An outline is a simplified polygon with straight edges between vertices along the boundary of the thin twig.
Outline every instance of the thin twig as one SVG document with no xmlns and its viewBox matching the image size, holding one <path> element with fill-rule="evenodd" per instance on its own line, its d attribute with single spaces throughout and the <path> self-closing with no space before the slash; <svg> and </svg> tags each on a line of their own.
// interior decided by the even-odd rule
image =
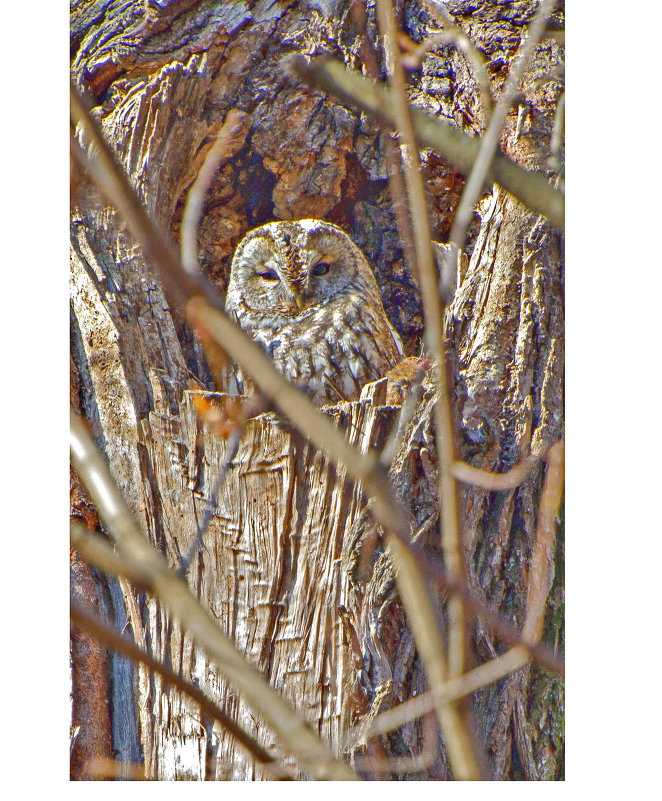
<svg viewBox="0 0 662 801">
<path fill-rule="evenodd" d="M 445 561 L 450 576 L 459 583 L 464 579 L 464 567 L 459 545 L 457 493 L 451 466 L 455 460 L 454 434 L 447 383 L 447 373 L 443 325 L 443 312 L 438 291 L 438 276 L 421 173 L 420 159 L 407 97 L 405 77 L 397 45 L 395 20 L 391 0 L 377 0 L 378 19 L 390 63 L 389 78 L 393 95 L 405 170 L 405 176 L 415 237 L 414 241 L 424 309 L 426 346 L 437 366 L 438 394 L 434 409 L 438 461 L 441 538 Z M 447 676 L 452 678 L 464 672 L 466 639 L 464 605 L 461 596 L 454 594 L 448 599 L 449 627 L 447 665 L 443 667 L 441 652 L 421 653 L 431 684 L 443 684 Z M 449 750 L 449 756 L 454 773 L 460 779 L 480 779 L 480 767 L 474 752 L 472 739 L 456 709 L 449 716 L 450 704 L 439 704 L 438 712 Z"/>
<path fill-rule="evenodd" d="M 543 454 L 536 456 L 531 456 L 516 465 L 506 473 L 496 473 L 477 468 L 461 461 L 454 462 L 451 469 L 456 479 L 464 483 L 474 485 L 490 491 L 497 491 L 513 489 L 519 486 L 541 460 Z"/>
<path fill-rule="evenodd" d="M 382 132 L 382 138 L 388 173 L 389 187 L 399 235 L 406 263 L 410 270 L 415 273 L 417 264 L 412 225 L 402 174 L 402 156 L 387 132 Z M 404 435 L 415 412 L 423 390 L 419 381 L 410 391 L 400 409 L 397 420 L 380 456 L 380 463 L 388 469 L 398 451 Z M 364 4 L 361 0 L 352 4 L 351 13 L 361 32 L 361 54 L 368 76 L 374 80 L 380 76 L 376 52 L 369 38 L 366 9 Z"/>
<path fill-rule="evenodd" d="M 227 114 L 211 149 L 205 158 L 203 165 L 194 183 L 189 191 L 182 221 L 181 236 L 181 260 L 184 268 L 190 275 L 197 275 L 199 271 L 197 242 L 199 221 L 201 217 L 204 199 L 214 174 L 220 165 L 235 154 L 243 145 L 248 129 L 249 115 L 236 109 L 230 109 Z"/>
<path fill-rule="evenodd" d="M 280 779 L 291 779 L 291 775 L 283 774 L 282 769 L 275 765 L 275 759 L 250 735 L 242 728 L 222 709 L 196 686 L 182 678 L 181 676 L 140 648 L 131 640 L 103 622 L 98 616 L 89 613 L 79 604 L 72 601 L 70 605 L 70 614 L 72 621 L 89 632 L 106 645 L 134 661 L 143 663 L 147 668 L 163 677 L 166 682 L 176 687 L 200 705 L 201 711 L 210 716 L 222 726 L 260 763 L 277 767 L 276 773 Z M 79 543 L 88 541 L 93 536 L 82 525 L 78 524 L 77 531 L 71 540 Z M 113 562 L 113 573 L 119 565 L 126 566 L 126 560 L 119 559 Z M 110 550 L 111 546 L 105 542 L 106 547 Z M 271 772 L 271 778 L 277 777 Z"/>
<path fill-rule="evenodd" d="M 496 612 L 488 608 L 483 601 L 464 585 L 460 585 L 449 580 L 443 567 L 429 557 L 429 553 L 416 544 L 410 546 L 410 550 L 417 559 L 422 570 L 430 578 L 438 582 L 447 591 L 461 594 L 469 610 L 488 627 L 489 627 L 497 638 L 511 646 L 521 646 L 527 650 L 532 661 L 553 672 L 563 676 L 565 672 L 564 658 L 542 643 L 532 645 L 523 640 L 522 636 L 518 629 Z"/>
<path fill-rule="evenodd" d="M 389 90 L 352 70 L 347 69 L 343 63 L 322 56 L 309 60 L 301 55 L 287 58 L 286 66 L 304 82 L 315 85 L 336 96 L 346 103 L 370 115 L 389 131 L 398 127 L 393 95 Z M 489 166 L 485 182 L 497 183 L 533 211 L 546 217 L 555 228 L 562 231 L 565 225 L 564 210 L 565 204 L 564 195 L 549 182 L 543 173 L 526 170 L 498 150 Z M 411 113 L 417 140 L 421 146 L 429 147 L 447 160 L 457 169 L 467 176 L 470 172 L 481 145 L 481 138 L 472 137 L 455 127 L 418 109 L 412 109 Z"/>
<path fill-rule="evenodd" d="M 421 580 L 416 557 L 397 537 L 389 539 L 389 547 L 398 568 L 396 579 L 399 592 L 404 607 L 412 624 L 415 641 L 430 684 L 444 684 L 448 678 L 447 662 L 442 635 L 436 618 L 435 611 L 427 585 Z M 480 779 L 480 773 L 469 732 L 455 703 L 442 701 L 434 706 L 440 722 L 455 778 L 461 780 Z M 414 619 L 419 624 L 414 627 Z"/>
<path fill-rule="evenodd" d="M 236 646 L 219 627 L 182 579 L 169 568 L 163 556 L 140 531 L 116 486 L 102 457 L 81 422 L 72 414 L 71 425 L 71 456 L 73 465 L 95 504 L 100 516 L 119 544 L 119 558 L 128 562 L 132 571 L 141 574 L 141 581 L 159 601 L 172 617 L 178 619 L 194 640 L 209 654 L 231 686 L 237 690 L 248 706 L 264 720 L 287 747 L 316 779 L 354 780 L 358 777 L 349 767 L 335 758 L 328 747 L 303 721 L 297 712 L 290 707 L 277 691 L 271 688 L 263 676 L 247 662 Z"/>
<path fill-rule="evenodd" d="M 530 656 L 525 648 L 516 646 L 500 656 L 464 674 L 449 681 L 434 690 L 430 690 L 417 697 L 404 702 L 391 709 L 376 716 L 365 731 L 356 728 L 348 731 L 345 737 L 344 749 L 349 749 L 360 739 L 366 739 L 393 731 L 409 721 L 426 714 L 440 703 L 447 703 L 473 693 L 485 686 L 495 682 L 526 664 Z"/>
<path fill-rule="evenodd" d="M 220 165 L 232 157 L 243 147 L 250 122 L 249 114 L 230 108 L 217 134 L 215 142 L 206 156 L 198 175 L 188 193 L 181 228 L 181 262 L 186 273 L 197 277 L 200 273 L 198 254 L 198 230 L 205 196 L 210 186 L 214 174 Z M 200 337 L 199 341 L 218 387 L 225 389 L 228 375 L 226 371 L 227 357 L 221 345 Z"/>
<path fill-rule="evenodd" d="M 527 613 L 522 632 L 522 639 L 529 644 L 536 644 L 542 636 L 546 603 L 554 579 L 554 551 L 556 540 L 557 520 L 562 497 L 564 482 L 564 441 L 559 441 L 549 449 L 546 474 L 538 512 L 538 523 L 536 539 L 531 558 L 527 599 Z"/>
<path fill-rule="evenodd" d="M 353 756 L 353 762 L 358 769 L 375 774 L 421 772 L 425 770 L 438 759 L 438 738 L 436 734 L 436 722 L 434 716 L 429 715 L 424 721 L 423 726 L 422 748 L 420 753 L 409 757 L 393 757 L 381 758 L 374 756 Z M 370 730 L 365 735 L 361 740 L 373 736 Z M 349 749 L 357 742 L 349 744 Z M 435 707 L 431 706 L 429 711 Z"/>
<path fill-rule="evenodd" d="M 406 196 L 406 191 L 402 174 L 402 160 L 400 149 L 396 147 L 390 133 L 383 131 L 381 137 L 388 174 L 389 188 L 394 213 L 406 264 L 413 272 L 416 264 L 416 259 L 412 226 Z M 351 5 L 350 12 L 360 32 L 360 50 L 362 59 L 367 75 L 376 82 L 379 77 L 380 72 L 377 58 L 377 54 L 373 44 L 370 40 L 366 10 L 363 0 L 359 0 Z M 376 83 L 370 86 L 376 89 Z"/>
<path fill-rule="evenodd" d="M 390 468 L 394 459 L 398 452 L 402 443 L 407 430 L 413 418 L 424 390 L 421 383 L 416 383 L 409 391 L 401 407 L 392 430 L 382 450 L 380 457 L 381 464 L 388 468 Z"/>
<path fill-rule="evenodd" d="M 449 239 L 460 249 L 464 248 L 467 230 L 473 214 L 476 202 L 488 177 L 491 165 L 496 153 L 506 117 L 517 93 L 520 82 L 529 66 L 531 59 L 543 33 L 548 18 L 553 10 L 556 0 L 542 0 L 528 31 L 527 36 L 511 64 L 509 75 L 502 93 L 493 111 L 487 128 L 480 141 L 480 148 L 465 186 L 454 220 Z"/>
</svg>

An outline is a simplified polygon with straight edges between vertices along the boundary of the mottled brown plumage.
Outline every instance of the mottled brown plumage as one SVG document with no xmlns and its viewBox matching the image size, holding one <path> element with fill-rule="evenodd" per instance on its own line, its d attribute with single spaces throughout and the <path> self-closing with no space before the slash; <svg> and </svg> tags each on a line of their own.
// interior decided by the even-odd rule
<svg viewBox="0 0 662 801">
<path fill-rule="evenodd" d="M 376 280 L 364 255 L 345 233 L 334 225 L 316 220 L 269 223 L 248 233 L 238 246 L 232 262 L 226 309 L 271 356 L 276 367 L 293 382 L 306 390 L 318 405 L 356 399 L 364 385 L 381 377 L 403 357 L 402 343 L 385 314 Z"/>
</svg>

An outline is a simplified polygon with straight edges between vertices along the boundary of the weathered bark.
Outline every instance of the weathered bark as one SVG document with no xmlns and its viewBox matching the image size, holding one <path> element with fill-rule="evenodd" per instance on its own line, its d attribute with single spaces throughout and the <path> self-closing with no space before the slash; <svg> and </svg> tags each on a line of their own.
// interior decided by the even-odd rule
<svg viewBox="0 0 662 801">
<path fill-rule="evenodd" d="M 70 752 L 70 775 L 72 780 L 84 780 L 89 778 L 89 765 L 95 759 L 110 759 L 112 747 L 111 725 L 108 702 L 110 694 L 108 683 L 107 655 L 104 646 L 76 626 L 71 626 L 71 650 L 72 742 Z M 71 597 L 91 609 L 98 609 L 103 597 L 103 584 L 95 575 L 93 570 L 72 550 L 70 556 Z M 70 469 L 70 506 L 71 518 L 83 521 L 91 530 L 99 526 L 98 516 L 75 472 Z M 70 402 L 73 408 L 80 412 L 79 401 L 80 382 L 72 359 L 70 365 Z"/>
<path fill-rule="evenodd" d="M 564 284 L 562 237 L 504 193 L 495 189 L 483 206 L 483 218 L 466 279 L 454 299 L 449 322 L 449 338 L 456 360 L 457 411 L 465 458 L 473 465 L 500 473 L 530 454 L 538 454 L 563 436 Z M 564 775 L 564 689 L 560 679 L 540 669 L 527 667 L 477 694 L 475 706 L 494 778 L 555 779 Z M 529 560 L 535 536 L 542 467 L 512 492 L 489 493 L 476 489 L 465 493 L 464 547 L 471 585 L 491 606 L 520 626 L 524 620 Z M 549 172 L 548 159 L 555 107 L 561 92 L 562 50 L 549 38 L 538 49 L 531 69 L 522 83 L 519 105 L 508 119 L 502 141 L 503 151 L 528 168 Z M 544 638 L 547 643 L 563 650 L 563 544 L 560 540 L 554 560 L 557 569 L 548 607 Z M 477 629 L 476 654 L 486 659 L 496 651 L 490 633 Z M 467 31 L 489 53 L 495 39 L 482 40 L 472 20 Z"/>
<path fill-rule="evenodd" d="M 147 207 L 177 238 L 186 194 L 227 111 L 235 106 L 248 114 L 245 145 L 218 172 L 206 200 L 199 236 L 202 267 L 223 289 L 233 248 L 248 229 L 271 220 L 315 216 L 341 225 L 365 251 L 377 274 L 387 311 L 411 354 L 421 349 L 422 315 L 417 286 L 403 261 L 388 188 L 382 136 L 370 122 L 321 93 L 301 86 L 278 66 L 285 55 L 329 53 L 360 69 L 360 35 L 346 2 L 248 3 L 177 0 L 164 8 L 139 2 L 101 1 L 72 4 L 72 73 L 96 102 L 95 116 Z M 338 745 L 342 730 L 425 689 L 425 677 L 393 583 L 391 565 L 356 487 L 274 415 L 262 415 L 248 423 L 197 560 L 190 566 L 186 579 L 227 632 L 321 735 Z M 118 219 L 83 182 L 72 216 L 72 345 L 82 382 L 81 403 L 118 483 L 144 531 L 177 567 L 196 533 L 226 446 L 195 414 L 190 386 L 218 389 L 180 312 L 172 309 Z M 499 471 L 558 439 L 562 432 L 563 297 L 560 237 L 497 189 L 471 239 L 472 261 L 447 318 L 462 454 L 470 463 Z M 195 705 L 142 669 L 136 669 L 134 707 L 113 705 L 114 746 L 128 762 L 143 754 L 148 777 L 204 779 L 216 754 L 215 778 L 248 779 L 263 776 L 221 730 L 207 731 Z M 559 680 L 538 669 L 524 669 L 474 696 L 477 727 L 493 778 L 560 778 L 563 770 L 563 694 Z M 542 474 L 540 470 L 513 492 L 465 491 L 464 551 L 472 587 L 493 607 L 521 625 Z M 136 641 L 209 691 L 263 744 L 278 749 L 278 743 L 154 600 L 125 589 L 124 597 Z M 396 487 L 411 509 L 419 540 L 440 563 L 431 377 L 391 472 Z M 484 121 L 475 82 L 463 56 L 448 45 L 429 55 L 412 81 L 411 102 L 478 134 Z M 547 39 L 522 90 L 530 111 L 510 118 L 503 145 L 510 156 L 526 166 L 545 169 L 553 114 L 561 85 L 555 75 L 559 46 Z M 500 87 L 536 2 L 491 3 L 446 3 L 485 55 L 495 92 Z M 381 446 L 396 411 L 378 402 L 382 390 L 373 388 L 373 398 L 327 410 L 356 444 Z M 464 179 L 433 153 L 422 153 L 435 237 L 445 239 Z M 423 724 L 418 720 L 357 750 L 352 756 L 388 757 L 416 754 L 423 746 Z M 418 42 L 437 28 L 424 1 L 399 3 L 401 26 Z M 425 773 L 362 771 L 371 778 L 450 778 L 443 742 L 435 738 L 435 756 Z M 546 642 L 563 646 L 562 589 L 558 573 L 549 608 Z M 478 626 L 474 638 L 476 664 L 501 651 L 491 633 Z M 139 720 L 139 741 L 130 727 Z M 375 38 L 373 10 L 368 31 Z"/>
<path fill-rule="evenodd" d="M 107 680 L 108 672 L 106 648 L 93 637 L 72 625 L 71 636 L 72 721 L 73 741 L 70 758 L 71 780 L 85 780 L 91 777 L 89 767 L 94 759 L 110 759 L 112 748 L 111 726 L 108 701 L 110 694 Z M 98 612 L 99 596 L 104 590 L 90 567 L 73 551 L 71 557 L 71 578 L 72 598 Z"/>
</svg>

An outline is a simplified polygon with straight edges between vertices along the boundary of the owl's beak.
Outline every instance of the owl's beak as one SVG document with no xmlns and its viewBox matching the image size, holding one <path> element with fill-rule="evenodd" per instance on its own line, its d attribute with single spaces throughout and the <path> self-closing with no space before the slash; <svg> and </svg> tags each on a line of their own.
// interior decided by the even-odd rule
<svg viewBox="0 0 662 801">
<path fill-rule="evenodd" d="M 293 296 L 296 304 L 299 310 L 302 310 L 304 307 L 304 300 L 300 291 L 300 290 L 295 288 L 293 291 Z"/>
</svg>

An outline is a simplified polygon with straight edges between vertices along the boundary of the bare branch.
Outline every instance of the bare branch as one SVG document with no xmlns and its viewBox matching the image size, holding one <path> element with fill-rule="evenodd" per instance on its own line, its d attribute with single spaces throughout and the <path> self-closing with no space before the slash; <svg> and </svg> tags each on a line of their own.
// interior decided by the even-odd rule
<svg viewBox="0 0 662 801">
<path fill-rule="evenodd" d="M 198 230 L 204 199 L 214 174 L 220 165 L 235 154 L 243 145 L 248 129 L 249 115 L 234 108 L 229 110 L 212 146 L 193 185 L 189 191 L 182 222 L 181 239 L 181 259 L 183 267 L 189 274 L 197 275 L 199 271 L 197 243 Z"/>
<path fill-rule="evenodd" d="M 488 127 L 480 141 L 480 149 L 476 157 L 455 216 L 449 239 L 462 250 L 465 243 L 467 229 L 472 217 L 476 203 L 490 172 L 490 166 L 497 152 L 503 126 L 507 115 L 518 90 L 519 84 L 527 69 L 539 41 L 544 31 L 547 19 L 553 10 L 556 0 L 541 0 L 538 10 L 527 32 L 527 36 L 511 66 L 506 84 L 489 121 Z"/>
<path fill-rule="evenodd" d="M 464 566 L 459 546 L 457 494 L 451 466 L 455 460 L 453 427 L 447 383 L 447 372 L 443 326 L 443 311 L 440 300 L 435 256 L 433 251 L 427 206 L 421 174 L 420 159 L 407 97 L 405 78 L 396 41 L 396 27 L 391 0 L 378 0 L 377 7 L 379 21 L 390 66 L 389 75 L 405 168 L 405 176 L 415 237 L 414 242 L 425 317 L 425 343 L 437 366 L 439 393 L 434 410 L 438 461 L 441 538 L 445 561 L 451 578 L 461 583 L 464 576 Z M 464 671 L 466 639 L 464 605 L 461 596 L 454 594 L 448 600 L 449 631 L 447 665 L 443 665 L 443 653 L 440 642 L 426 652 L 417 641 L 431 685 L 440 684 Z M 446 740 L 454 773 L 460 779 L 478 779 L 480 775 L 479 763 L 473 751 L 473 742 L 457 710 L 452 705 L 440 704 L 437 709 Z M 410 587 L 411 596 L 405 592 L 402 599 L 407 609 L 414 601 L 416 588 Z M 425 592 L 421 585 L 417 592 Z"/>
<path fill-rule="evenodd" d="M 380 463 L 388 469 L 391 465 L 393 460 L 397 454 L 402 443 L 407 429 L 413 418 L 419 403 L 423 394 L 423 387 L 421 383 L 417 383 L 409 391 L 401 407 L 391 433 L 382 450 L 380 457 Z"/>
<path fill-rule="evenodd" d="M 249 664 L 231 640 L 219 628 L 182 579 L 169 568 L 164 558 L 141 533 L 114 482 L 102 457 L 81 422 L 72 415 L 71 426 L 71 456 L 75 469 L 86 487 L 102 518 L 120 546 L 119 557 L 129 562 L 142 578 L 142 582 L 174 618 L 178 619 L 191 636 L 216 662 L 220 671 L 248 705 L 272 728 L 285 745 L 317 779 L 356 780 L 357 776 L 348 766 L 334 758 L 327 745 L 320 740 L 276 691 L 271 688 L 262 675 Z"/>
<path fill-rule="evenodd" d="M 410 549 L 417 558 L 421 569 L 432 579 L 438 582 L 444 589 L 461 594 L 467 606 L 474 614 L 478 618 L 491 629 L 498 639 L 512 646 L 521 646 L 527 650 L 531 660 L 551 671 L 560 675 L 565 675 L 565 669 L 563 656 L 557 654 L 546 645 L 539 643 L 533 645 L 525 641 L 517 629 L 496 612 L 488 608 L 479 597 L 469 590 L 466 586 L 450 582 L 442 566 L 429 559 L 428 553 L 416 545 L 411 545 Z"/>
<path fill-rule="evenodd" d="M 456 479 L 464 483 L 474 485 L 490 491 L 497 491 L 513 489 L 520 485 L 544 456 L 539 455 L 529 457 L 516 465 L 510 470 L 504 473 L 496 473 L 480 469 L 461 461 L 454 462 L 451 469 Z"/>
<path fill-rule="evenodd" d="M 399 569 L 396 577 L 399 591 L 403 604 L 412 623 L 416 644 L 422 659 L 429 681 L 444 684 L 448 677 L 443 639 L 437 622 L 435 612 L 425 583 L 421 581 L 416 559 L 398 538 L 390 538 L 389 546 Z M 441 724 L 454 774 L 459 780 L 478 779 L 480 775 L 470 739 L 458 710 L 452 703 L 441 702 L 435 706 Z M 403 565 L 409 569 L 402 569 Z"/>
<path fill-rule="evenodd" d="M 273 766 L 277 769 L 271 774 L 271 778 L 291 779 L 290 775 L 283 772 L 283 768 L 276 766 L 274 757 L 246 732 L 222 709 L 196 686 L 185 680 L 181 676 L 140 648 L 131 640 L 103 622 L 98 616 L 89 613 L 79 604 L 72 602 L 70 606 L 70 614 L 72 621 L 89 632 L 106 645 L 134 661 L 143 663 L 152 671 L 161 675 L 165 680 L 198 703 L 202 711 L 215 720 L 228 731 L 244 748 L 252 756 L 260 763 Z M 73 524 L 79 530 L 73 538 L 79 545 L 94 537 L 81 524 Z M 116 576 L 115 568 L 132 570 L 120 556 L 113 560 L 113 572 Z M 105 543 L 106 547 L 112 552 L 110 544 Z M 96 550 L 97 555 L 102 551 Z"/>
<path fill-rule="evenodd" d="M 500 656 L 464 674 L 449 681 L 435 689 L 424 693 L 376 716 L 366 731 L 350 730 L 346 736 L 346 748 L 351 747 L 360 735 L 361 739 L 365 739 L 392 731 L 411 720 L 426 714 L 439 703 L 447 703 L 475 692 L 481 688 L 495 682 L 527 663 L 529 656 L 525 648 L 517 646 Z"/>
<path fill-rule="evenodd" d="M 308 83 L 316 85 L 340 98 L 344 102 L 372 116 L 389 130 L 397 129 L 397 118 L 392 93 L 355 71 L 346 69 L 343 63 L 322 57 L 314 58 L 309 61 L 302 57 L 289 57 L 287 64 L 294 74 Z M 543 173 L 526 170 L 498 150 L 489 166 L 484 180 L 488 183 L 497 183 L 533 211 L 545 216 L 557 230 L 564 230 L 564 195 L 549 182 Z M 418 109 L 412 109 L 411 113 L 417 140 L 421 146 L 429 147 L 446 159 L 464 174 L 469 175 L 480 147 L 481 139 L 472 137 L 457 128 Z"/>
<path fill-rule="evenodd" d="M 383 131 L 381 136 L 388 173 L 389 187 L 397 227 L 406 262 L 414 271 L 416 259 L 413 230 L 406 197 L 406 191 L 402 174 L 402 159 L 400 150 L 396 146 L 390 133 Z M 361 33 L 361 55 L 367 75 L 375 81 L 379 79 L 379 68 L 376 51 L 369 37 L 366 10 L 363 0 L 351 4 L 350 13 Z M 376 87 L 376 83 L 371 86 Z"/>
<path fill-rule="evenodd" d="M 529 583 L 527 597 L 527 614 L 522 632 L 522 639 L 529 644 L 537 643 L 542 636 L 545 610 L 548 594 L 551 589 L 554 576 L 554 552 L 556 537 L 557 520 L 562 497 L 564 482 L 564 442 L 560 441 L 549 448 L 548 463 L 538 514 L 538 528 L 529 571 Z"/>
<path fill-rule="evenodd" d="M 426 770 L 437 758 L 437 747 L 436 724 L 434 716 L 429 715 L 424 721 L 424 726 L 421 753 L 412 756 L 381 758 L 377 756 L 354 756 L 354 762 L 357 767 L 375 774 L 380 774 L 414 772 L 420 772 Z M 364 741 L 373 734 L 364 732 L 359 740 Z"/>
</svg>

